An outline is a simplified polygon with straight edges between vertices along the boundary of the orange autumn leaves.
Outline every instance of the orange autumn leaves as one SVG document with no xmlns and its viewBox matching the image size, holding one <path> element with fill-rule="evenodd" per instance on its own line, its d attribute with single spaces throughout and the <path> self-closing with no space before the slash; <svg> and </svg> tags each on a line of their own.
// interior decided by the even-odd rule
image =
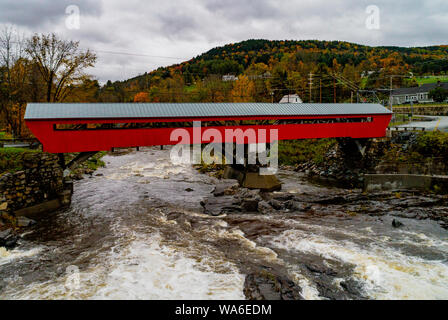
<svg viewBox="0 0 448 320">
<path fill-rule="evenodd" d="M 134 96 L 134 102 L 137 103 L 145 103 L 150 102 L 150 98 L 148 93 L 144 92 L 140 92 Z"/>
<path fill-rule="evenodd" d="M 249 80 L 249 78 L 245 75 L 241 75 L 237 81 L 235 81 L 234 86 L 231 92 L 232 98 L 233 98 L 233 102 L 252 102 L 255 94 L 255 86 L 253 81 Z"/>
</svg>

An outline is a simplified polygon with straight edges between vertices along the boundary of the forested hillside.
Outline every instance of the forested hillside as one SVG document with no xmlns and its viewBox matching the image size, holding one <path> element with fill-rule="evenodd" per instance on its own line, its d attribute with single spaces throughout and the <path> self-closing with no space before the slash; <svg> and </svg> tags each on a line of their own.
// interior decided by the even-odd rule
<svg viewBox="0 0 448 320">
<path fill-rule="evenodd" d="M 314 40 L 306 41 L 284 41 L 250 40 L 215 48 L 189 61 L 156 70 L 123 82 L 108 83 L 101 91 L 101 101 L 156 101 L 171 102 L 196 101 L 277 101 L 286 93 L 298 93 L 304 101 L 331 102 L 353 101 L 352 93 L 356 95 L 356 89 L 389 89 L 392 81 L 393 87 L 418 85 L 414 77 L 424 75 L 445 75 L 448 71 L 448 46 L 437 46 L 421 48 L 383 47 L 371 47 L 345 42 L 335 41 L 331 42 Z M 222 81 L 222 75 L 233 75 L 238 77 L 238 81 Z"/>
</svg>

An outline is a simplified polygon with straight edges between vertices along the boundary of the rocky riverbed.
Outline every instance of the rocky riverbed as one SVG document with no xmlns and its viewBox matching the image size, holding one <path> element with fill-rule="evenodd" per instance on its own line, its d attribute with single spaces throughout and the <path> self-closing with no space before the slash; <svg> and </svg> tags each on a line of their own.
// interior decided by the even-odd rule
<svg viewBox="0 0 448 320">
<path fill-rule="evenodd" d="M 362 215 L 374 217 L 396 217 L 394 225 L 398 228 L 404 224 L 397 220 L 401 218 L 423 220 L 429 219 L 438 222 L 442 228 L 448 229 L 448 196 L 444 195 L 426 194 L 403 190 L 394 192 L 376 192 L 364 193 L 359 190 L 352 190 L 334 189 L 331 194 L 308 193 L 306 192 L 298 194 L 286 192 L 264 193 L 257 190 L 240 189 L 234 181 L 224 181 L 217 185 L 210 196 L 201 203 L 205 213 L 214 216 L 243 213 L 250 214 L 299 214 L 311 216 L 352 216 Z"/>
<path fill-rule="evenodd" d="M 140 152 L 104 157 L 107 166 L 98 170 L 97 175 L 76 182 L 71 208 L 44 217 L 20 236 L 16 249 L 0 248 L 0 298 L 73 299 L 370 299 L 448 299 L 448 267 L 447 198 L 440 196 L 413 194 L 407 192 L 364 194 L 360 191 L 326 187 L 311 184 L 302 173 L 284 169 L 279 176 L 284 184 L 281 192 L 265 193 L 238 188 L 234 181 L 221 181 L 198 172 L 190 166 L 174 166 L 169 160 L 169 150 L 162 151 L 150 147 Z"/>
</svg>

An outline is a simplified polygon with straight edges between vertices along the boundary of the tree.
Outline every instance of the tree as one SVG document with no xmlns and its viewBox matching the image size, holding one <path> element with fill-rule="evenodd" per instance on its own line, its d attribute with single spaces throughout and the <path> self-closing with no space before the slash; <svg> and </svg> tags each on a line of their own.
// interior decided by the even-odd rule
<svg viewBox="0 0 448 320">
<path fill-rule="evenodd" d="M 205 78 L 203 82 L 203 86 L 201 88 L 205 90 L 205 101 L 201 102 L 225 102 L 227 94 L 231 89 L 231 82 L 223 82 L 220 76 L 213 75 Z"/>
<path fill-rule="evenodd" d="M 12 27 L 6 26 L 0 33 L 0 111 L 3 119 L 11 132 L 18 135 L 22 135 L 23 125 L 23 115 L 25 110 L 25 106 L 28 98 L 27 81 L 29 70 L 29 61 L 25 58 L 24 45 L 24 39 Z"/>
<path fill-rule="evenodd" d="M 430 91 L 429 94 L 429 98 L 434 100 L 436 102 L 444 102 L 448 97 L 448 90 L 446 90 L 441 87 L 436 87 L 436 88 Z"/>
<path fill-rule="evenodd" d="M 53 102 L 63 101 L 73 88 L 73 85 L 78 83 L 85 77 L 84 70 L 89 67 L 93 67 L 96 60 L 96 55 L 89 50 L 84 51 L 79 49 L 79 42 L 62 40 L 53 33 L 47 35 L 43 34 L 39 35 L 36 34 L 27 41 L 26 51 L 37 66 L 46 85 L 46 102 Z"/>
<path fill-rule="evenodd" d="M 273 70 L 272 75 L 272 77 L 269 82 L 269 88 L 274 94 L 274 99 L 275 101 L 279 101 L 283 96 L 283 95 L 288 93 L 287 90 L 288 84 L 287 86 L 288 75 L 287 71 L 282 69 L 280 66 L 276 66 Z"/>
<path fill-rule="evenodd" d="M 93 80 L 88 77 L 86 77 L 81 83 L 71 88 L 71 92 L 69 96 L 65 100 L 66 102 L 83 103 L 90 103 L 99 101 L 99 92 L 100 86 L 97 80 Z"/>
<path fill-rule="evenodd" d="M 417 87 L 419 86 L 417 81 L 416 78 L 412 77 L 413 78 L 404 78 L 402 84 L 405 87 Z"/>
<path fill-rule="evenodd" d="M 145 103 L 150 102 L 150 98 L 148 93 L 146 92 L 140 92 L 134 96 L 134 102 L 137 103 Z"/>
<path fill-rule="evenodd" d="M 243 75 L 239 77 L 239 78 L 234 84 L 233 91 L 232 89 L 231 94 L 233 97 L 233 102 L 251 102 L 254 100 L 255 88 L 253 81 L 249 80 L 248 76 Z"/>
</svg>

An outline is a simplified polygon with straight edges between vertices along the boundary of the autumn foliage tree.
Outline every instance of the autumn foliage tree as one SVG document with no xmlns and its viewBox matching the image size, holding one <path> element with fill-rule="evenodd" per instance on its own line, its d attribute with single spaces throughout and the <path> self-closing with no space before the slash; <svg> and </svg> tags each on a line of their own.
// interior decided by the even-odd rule
<svg viewBox="0 0 448 320">
<path fill-rule="evenodd" d="M 234 86 L 231 92 L 232 98 L 233 98 L 233 102 L 251 102 L 253 101 L 253 97 L 255 93 L 255 88 L 254 83 L 245 75 L 241 75 L 237 81 L 235 81 Z"/>
<path fill-rule="evenodd" d="M 134 102 L 137 103 L 145 103 L 150 102 L 150 98 L 148 93 L 146 92 L 138 92 L 134 97 Z"/>
<path fill-rule="evenodd" d="M 16 135 L 21 135 L 24 129 L 23 121 L 23 117 L 25 110 L 26 103 L 29 98 L 29 84 L 28 77 L 30 70 L 30 62 L 25 58 L 25 54 L 23 49 L 24 41 L 14 29 L 10 27 L 5 27 L 0 34 L 0 110 L 2 118 L 10 132 Z"/>
<path fill-rule="evenodd" d="M 29 133 L 24 123 L 23 118 L 27 102 L 59 102 L 63 101 L 86 102 L 98 101 L 99 84 L 84 73 L 85 69 L 93 66 L 96 60 L 96 55 L 88 50 L 80 50 L 78 42 L 64 40 L 59 38 L 54 34 L 44 35 L 35 35 L 30 38 L 21 35 L 11 26 L 6 26 L 0 32 L 0 121 L 2 125 L 2 129 L 6 129 L 15 136 L 23 136 Z"/>
</svg>

